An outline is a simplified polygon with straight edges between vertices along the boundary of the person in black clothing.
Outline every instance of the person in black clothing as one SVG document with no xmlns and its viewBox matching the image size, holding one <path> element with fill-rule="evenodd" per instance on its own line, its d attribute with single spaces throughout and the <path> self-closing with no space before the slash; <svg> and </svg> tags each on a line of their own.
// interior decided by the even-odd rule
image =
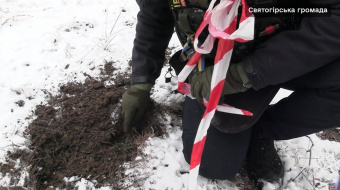
<svg viewBox="0 0 340 190">
<path fill-rule="evenodd" d="M 281 184 L 284 171 L 283 165 L 274 147 L 274 140 L 284 140 L 299 137 L 340 126 L 340 0 L 311 0 L 310 3 L 331 6 L 331 15 L 320 17 L 303 17 L 299 27 L 294 30 L 283 31 L 255 47 L 254 51 L 242 58 L 235 69 L 230 71 L 227 75 L 229 82 L 243 86 L 245 76 L 252 89 L 258 91 L 269 86 L 277 86 L 294 91 L 291 95 L 268 107 L 259 119 L 252 127 L 237 133 L 224 133 L 212 126 L 208 131 L 205 148 L 203 154 L 199 174 L 210 179 L 232 179 L 246 160 L 249 174 L 261 189 L 260 179 Z M 134 122 L 138 122 L 143 116 L 150 98 L 150 90 L 159 76 L 163 63 L 166 49 L 173 32 L 175 21 L 169 6 L 169 2 L 165 0 L 136 0 L 140 7 L 132 57 L 132 85 L 123 96 L 124 131 L 129 132 Z M 182 138 L 184 147 L 183 151 L 185 159 L 189 164 L 193 144 L 196 132 L 204 112 L 198 101 L 194 99 L 186 98 L 183 115 L 183 133 Z M 195 81 L 209 81 L 209 68 L 195 76 Z M 244 89 L 233 93 L 242 93 Z M 192 91 L 202 90 L 198 87 Z"/>
</svg>

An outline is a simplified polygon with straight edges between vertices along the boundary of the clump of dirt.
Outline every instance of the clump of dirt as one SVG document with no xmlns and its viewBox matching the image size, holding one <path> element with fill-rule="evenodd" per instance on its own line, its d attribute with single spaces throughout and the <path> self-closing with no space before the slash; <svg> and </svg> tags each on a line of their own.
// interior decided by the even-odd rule
<svg viewBox="0 0 340 190">
<path fill-rule="evenodd" d="M 121 109 L 120 100 L 123 93 L 127 90 L 123 87 L 109 86 L 105 86 L 103 81 L 99 81 L 89 78 L 83 83 L 69 83 L 60 87 L 60 95 L 51 97 L 47 105 L 43 105 L 37 106 L 35 113 L 37 117 L 29 126 L 27 131 L 31 138 L 31 144 L 30 148 L 33 152 L 32 156 L 29 161 L 31 167 L 30 172 L 31 180 L 37 183 L 33 185 L 38 189 L 44 189 L 50 186 L 65 188 L 73 188 L 65 185 L 64 177 L 69 177 L 76 176 L 90 180 L 96 180 L 98 187 L 108 184 L 116 188 L 122 188 L 120 185 L 120 180 L 125 178 L 122 164 L 135 158 L 139 153 L 137 147 L 143 142 L 141 134 L 153 127 L 154 133 L 149 135 L 161 135 L 165 132 L 162 125 L 157 118 L 163 113 L 161 106 L 153 105 L 150 110 L 158 110 L 156 111 L 151 111 L 158 116 L 150 117 L 141 124 L 141 128 L 131 135 L 125 135 L 122 130 L 122 120 L 119 116 Z"/>
<path fill-rule="evenodd" d="M 320 138 L 324 140 L 328 140 L 333 141 L 340 142 L 340 129 L 339 129 L 333 128 L 335 129 L 331 129 L 323 131 L 320 133 L 315 134 Z"/>
<path fill-rule="evenodd" d="M 106 61 L 105 59 L 104 67 L 101 71 L 102 76 L 103 75 L 107 75 L 112 76 L 113 72 L 117 70 L 113 65 L 115 62 L 113 61 Z"/>
<path fill-rule="evenodd" d="M 127 176 L 124 174 L 125 169 L 122 166 L 125 162 L 134 160 L 138 156 L 143 156 L 139 148 L 148 137 L 153 136 L 162 136 L 165 132 L 165 128 L 162 123 L 162 118 L 165 112 L 163 107 L 152 102 L 146 115 L 144 121 L 138 124 L 139 127 L 129 134 L 123 132 L 122 118 L 120 117 L 121 109 L 121 100 L 122 94 L 126 91 L 128 82 L 126 82 L 128 78 L 124 74 L 117 76 L 115 80 L 123 81 L 116 85 L 107 85 L 107 80 L 111 80 L 111 76 L 107 76 L 95 79 L 90 76 L 85 74 L 87 78 L 84 83 L 77 83 L 73 82 L 60 86 L 59 95 L 53 96 L 51 93 L 47 104 L 37 106 L 35 110 L 36 117 L 28 127 L 26 132 L 30 139 L 31 143 L 26 154 L 20 154 L 16 151 L 8 156 L 7 164 L 0 164 L 1 171 L 4 175 L 8 173 L 14 176 L 15 161 L 18 157 L 29 166 L 29 178 L 24 186 L 35 189 L 53 189 L 57 188 L 75 189 L 75 183 L 65 181 L 65 177 L 68 178 L 74 176 L 92 181 L 96 187 L 108 185 L 115 189 L 124 189 L 129 188 L 122 185 L 123 180 L 128 178 L 133 186 L 141 180 L 137 173 Z M 115 70 L 111 63 L 107 62 L 104 68 L 104 74 L 110 75 Z M 141 159 L 140 162 L 147 160 Z"/>
</svg>

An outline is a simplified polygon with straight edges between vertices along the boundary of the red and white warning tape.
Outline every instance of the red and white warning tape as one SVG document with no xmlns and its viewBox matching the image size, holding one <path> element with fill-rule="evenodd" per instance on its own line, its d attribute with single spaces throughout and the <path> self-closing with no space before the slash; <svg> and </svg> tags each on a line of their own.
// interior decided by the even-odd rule
<svg viewBox="0 0 340 190">
<path fill-rule="evenodd" d="M 254 33 L 254 16 L 248 10 L 248 6 L 244 0 L 221 0 L 219 4 L 214 7 L 216 0 L 212 0 L 200 26 L 195 35 L 194 45 L 196 52 L 178 76 L 178 91 L 186 95 L 191 96 L 190 89 L 190 85 L 184 82 L 196 65 L 202 54 L 206 54 L 210 53 L 214 45 L 214 40 L 218 37 L 219 41 L 214 66 L 211 84 L 211 93 L 209 101 L 204 102 L 206 109 L 199 126 L 193 147 L 190 166 L 189 183 L 189 189 L 192 190 L 196 189 L 198 173 L 207 133 L 210 124 L 216 110 L 236 114 L 251 116 L 253 113 L 224 104 L 219 106 L 218 104 L 225 81 L 226 74 L 228 70 L 234 44 L 234 41 L 245 42 L 253 39 Z M 210 33 L 203 44 L 198 48 L 198 37 L 207 25 Z M 236 30 L 238 8 L 242 2 L 243 8 L 238 30 Z"/>
</svg>

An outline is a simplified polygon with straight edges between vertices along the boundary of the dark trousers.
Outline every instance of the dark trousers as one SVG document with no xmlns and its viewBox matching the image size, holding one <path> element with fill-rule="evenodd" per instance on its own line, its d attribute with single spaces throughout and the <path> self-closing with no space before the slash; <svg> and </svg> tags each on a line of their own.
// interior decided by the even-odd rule
<svg viewBox="0 0 340 190">
<path fill-rule="evenodd" d="M 270 105 L 254 126 L 242 132 L 234 134 L 223 133 L 217 130 L 212 126 L 209 128 L 200 166 L 200 175 L 212 179 L 232 179 L 240 169 L 245 159 L 250 140 L 252 135 L 266 139 L 279 140 L 284 140 L 304 136 L 327 129 L 338 127 L 340 126 L 340 59 L 339 59 L 317 70 L 283 84 L 282 87 L 294 91 L 290 96 L 281 100 L 274 105 Z M 183 115 L 183 133 L 182 138 L 184 147 L 183 151 L 185 159 L 189 164 L 193 144 L 196 133 L 203 114 L 203 111 L 197 101 L 187 97 L 186 100 Z"/>
</svg>

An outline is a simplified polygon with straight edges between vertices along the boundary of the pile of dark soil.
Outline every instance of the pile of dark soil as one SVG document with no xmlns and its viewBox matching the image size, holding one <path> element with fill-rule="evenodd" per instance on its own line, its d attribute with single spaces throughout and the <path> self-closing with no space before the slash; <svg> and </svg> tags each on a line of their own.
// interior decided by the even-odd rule
<svg viewBox="0 0 340 190">
<path fill-rule="evenodd" d="M 87 78 L 84 83 L 70 83 L 60 86 L 59 94 L 55 96 L 47 92 L 50 97 L 47 104 L 37 106 L 35 110 L 35 118 L 29 126 L 26 132 L 30 142 L 29 150 L 24 151 L 24 153 L 17 154 L 18 150 L 13 153 L 8 153 L 7 164 L 1 164 L 1 170 L 2 174 L 10 173 L 13 180 L 10 184 L 15 186 L 16 181 L 13 176 L 17 178 L 21 175 L 14 172 L 15 159 L 20 158 L 29 169 L 29 178 L 24 186 L 30 189 L 55 189 L 56 187 L 70 189 L 75 189 L 75 183 L 67 183 L 63 178 L 74 176 L 92 181 L 98 187 L 109 185 L 116 189 L 125 189 L 129 187 L 122 187 L 122 183 L 127 177 L 133 186 L 141 180 L 137 174 L 125 176 L 123 162 L 134 160 L 136 156 L 143 156 L 139 148 L 149 136 L 160 136 L 164 134 L 165 130 L 161 120 L 165 111 L 163 107 L 152 102 L 143 122 L 139 123 L 138 128 L 129 133 L 124 135 L 121 114 L 121 98 L 128 86 L 129 77 L 122 75 L 112 77 L 112 73 L 115 69 L 109 61 L 101 72 L 101 77 L 95 79 L 85 74 Z M 115 85 L 104 85 L 111 80 L 115 80 Z"/>
<path fill-rule="evenodd" d="M 69 83 L 60 87 L 60 95 L 51 97 L 47 105 L 43 105 L 37 106 L 35 113 L 37 117 L 29 126 L 27 131 L 31 138 L 31 144 L 30 148 L 33 153 L 29 161 L 31 167 L 30 171 L 31 181 L 35 182 L 34 186 L 38 189 L 44 189 L 50 186 L 65 188 L 73 188 L 64 183 L 64 177 L 78 176 L 92 181 L 96 180 L 99 187 L 103 185 L 108 184 L 116 188 L 122 188 L 120 185 L 120 180 L 125 178 L 124 173 L 124 169 L 120 166 L 125 162 L 134 159 L 139 153 L 137 147 L 143 143 L 143 133 L 152 127 L 153 134 L 147 134 L 159 136 L 164 133 L 162 125 L 157 118 L 162 116 L 162 106 L 152 105 L 148 113 L 153 112 L 153 117 L 148 117 L 147 122 L 142 123 L 139 130 L 134 132 L 133 134 L 125 135 L 122 130 L 122 120 L 119 116 L 121 111 L 120 99 L 125 91 L 125 87 L 109 86 L 105 86 L 103 81 L 99 81 L 89 78 L 83 83 Z"/>
</svg>

